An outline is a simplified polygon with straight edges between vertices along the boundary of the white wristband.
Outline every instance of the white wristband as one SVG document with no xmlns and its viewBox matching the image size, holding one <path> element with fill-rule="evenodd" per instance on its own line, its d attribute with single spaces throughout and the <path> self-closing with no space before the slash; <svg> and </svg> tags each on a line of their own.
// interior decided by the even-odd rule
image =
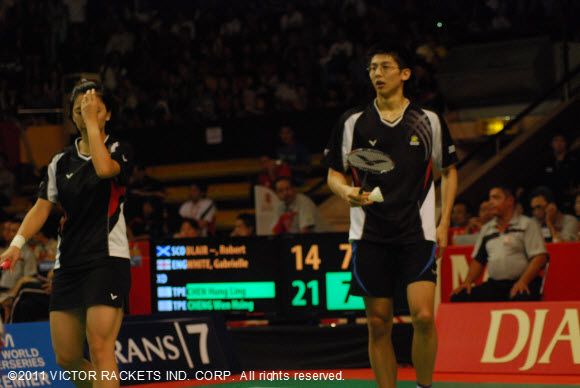
<svg viewBox="0 0 580 388">
<path fill-rule="evenodd" d="M 25 245 L 26 241 L 26 240 L 23 236 L 18 234 L 18 235 L 15 236 L 10 244 L 10 246 L 14 246 L 20 249 Z"/>
</svg>

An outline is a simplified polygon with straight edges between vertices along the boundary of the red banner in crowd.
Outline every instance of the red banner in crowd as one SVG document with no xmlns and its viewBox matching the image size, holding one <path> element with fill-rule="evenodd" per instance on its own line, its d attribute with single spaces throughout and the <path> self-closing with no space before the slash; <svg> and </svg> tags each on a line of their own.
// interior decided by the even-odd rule
<svg viewBox="0 0 580 388">
<path fill-rule="evenodd" d="M 546 278 L 544 288 L 544 300 L 554 301 L 561 300 L 580 300 L 580 283 L 578 280 L 577 271 L 570 269 L 576 269 L 580 260 L 580 243 L 558 243 L 556 244 L 547 244 L 547 249 L 550 256 L 549 266 L 546 272 Z M 440 271 L 440 278 L 441 302 L 449 302 L 451 291 L 463 282 L 467 274 L 471 260 L 472 246 L 453 246 L 447 248 L 439 265 Z M 487 278 L 487 270 L 483 277 Z"/>
<path fill-rule="evenodd" d="M 437 372 L 486 373 L 511 373 L 580 375 L 580 325 L 579 321 L 580 301 L 566 302 L 498 303 L 473 303 L 441 304 L 437 316 L 437 324 L 439 336 L 439 348 L 436 367 Z"/>
<path fill-rule="evenodd" d="M 129 313 L 132 315 L 140 315 L 151 314 L 151 301 L 150 256 L 150 245 L 148 240 L 146 241 L 130 242 L 131 261 L 132 265 L 131 268 L 132 282 L 129 300 Z"/>
</svg>

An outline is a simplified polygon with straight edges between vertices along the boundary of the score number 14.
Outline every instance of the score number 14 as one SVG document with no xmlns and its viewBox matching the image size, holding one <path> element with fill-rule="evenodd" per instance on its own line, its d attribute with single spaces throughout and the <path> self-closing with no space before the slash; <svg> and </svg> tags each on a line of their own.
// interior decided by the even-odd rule
<svg viewBox="0 0 580 388">
<path fill-rule="evenodd" d="M 319 248 L 318 244 L 313 244 L 308 251 L 304 259 L 303 246 L 299 244 L 292 247 L 291 250 L 295 257 L 295 267 L 296 271 L 300 271 L 304 270 L 304 264 L 311 266 L 313 270 L 319 270 L 322 260 L 319 254 Z M 347 270 L 350 264 L 352 253 L 352 246 L 348 243 L 339 244 L 339 250 L 344 251 L 343 259 L 341 265 L 341 270 Z"/>
</svg>

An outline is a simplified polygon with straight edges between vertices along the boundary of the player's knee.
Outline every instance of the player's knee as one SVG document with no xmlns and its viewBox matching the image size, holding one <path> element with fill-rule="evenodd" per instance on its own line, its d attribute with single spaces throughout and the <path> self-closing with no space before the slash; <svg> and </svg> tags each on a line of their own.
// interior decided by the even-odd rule
<svg viewBox="0 0 580 388">
<path fill-rule="evenodd" d="M 82 355 L 77 355 L 69 353 L 63 352 L 58 352 L 57 350 L 56 354 L 56 362 L 62 369 L 67 370 L 76 370 L 82 364 L 83 360 Z"/>
<path fill-rule="evenodd" d="M 377 316 L 372 316 L 367 319 L 369 330 L 369 334 L 373 337 L 377 337 L 386 335 L 390 336 L 392 328 L 392 319 L 387 319 L 383 317 Z"/>
<path fill-rule="evenodd" d="M 102 338 L 94 336 L 88 339 L 89 350 L 91 357 L 91 362 L 98 366 L 98 365 L 109 362 L 114 356 L 114 344 L 110 344 L 109 342 Z"/>
<path fill-rule="evenodd" d="M 414 330 L 424 331 L 428 331 L 433 329 L 434 325 L 434 317 L 432 312 L 427 310 L 420 310 L 412 315 L 412 318 Z"/>
</svg>

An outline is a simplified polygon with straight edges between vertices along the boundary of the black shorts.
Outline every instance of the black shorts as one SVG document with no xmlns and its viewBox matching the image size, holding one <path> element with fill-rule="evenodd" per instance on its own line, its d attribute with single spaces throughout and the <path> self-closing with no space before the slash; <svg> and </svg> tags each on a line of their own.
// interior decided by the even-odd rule
<svg viewBox="0 0 580 388">
<path fill-rule="evenodd" d="M 49 311 L 55 311 L 83 309 L 96 305 L 104 305 L 123 308 L 128 304 L 131 281 L 130 260 L 124 258 L 110 257 L 105 259 L 92 268 L 80 270 L 72 270 L 60 268 L 55 270 L 52 285 L 52 290 Z"/>
<path fill-rule="evenodd" d="M 399 245 L 375 243 L 363 240 L 352 241 L 352 259 L 351 263 L 352 279 L 350 289 L 350 294 L 360 296 L 385 297 L 392 298 L 395 294 L 395 290 L 404 289 L 411 283 L 419 281 L 430 281 L 436 283 L 437 277 L 437 265 L 435 257 L 436 245 L 433 241 L 420 241 L 411 244 Z"/>
</svg>

